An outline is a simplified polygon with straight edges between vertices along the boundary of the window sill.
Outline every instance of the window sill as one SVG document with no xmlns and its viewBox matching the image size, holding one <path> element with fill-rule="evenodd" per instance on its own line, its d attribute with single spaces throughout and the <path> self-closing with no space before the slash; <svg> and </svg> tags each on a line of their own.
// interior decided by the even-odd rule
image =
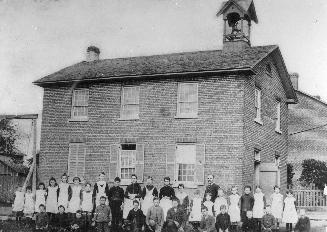
<svg viewBox="0 0 327 232">
<path fill-rule="evenodd" d="M 131 184 L 131 180 L 129 179 L 121 179 L 120 186 L 127 186 Z M 141 185 L 142 184 L 144 183 L 141 181 L 137 181 L 137 183 Z M 112 183 L 114 183 L 113 181 Z"/>
<path fill-rule="evenodd" d="M 198 115 L 177 115 L 173 118 L 178 119 L 194 119 L 198 118 Z"/>
<path fill-rule="evenodd" d="M 184 184 L 184 187 L 188 189 L 197 189 L 199 185 L 200 186 L 204 186 L 204 184 L 193 182 L 189 182 L 177 181 L 173 183 L 172 186 L 174 188 L 178 188 L 179 183 L 180 184 Z"/>
<path fill-rule="evenodd" d="M 282 131 L 279 129 L 275 129 L 275 132 L 279 134 L 282 134 Z"/>
<path fill-rule="evenodd" d="M 139 120 L 139 117 L 135 118 L 119 118 L 118 121 L 135 121 Z"/>
<path fill-rule="evenodd" d="M 68 122 L 85 122 L 89 120 L 88 117 L 81 117 L 79 118 L 72 118 L 68 119 Z"/>
<path fill-rule="evenodd" d="M 254 121 L 260 125 L 263 125 L 263 123 L 261 119 L 259 119 L 255 118 Z"/>
</svg>

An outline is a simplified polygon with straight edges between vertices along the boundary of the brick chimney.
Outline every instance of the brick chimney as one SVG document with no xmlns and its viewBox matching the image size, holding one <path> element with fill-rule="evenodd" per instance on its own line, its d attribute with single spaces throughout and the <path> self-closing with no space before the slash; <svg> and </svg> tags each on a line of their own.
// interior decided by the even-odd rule
<svg viewBox="0 0 327 232">
<path fill-rule="evenodd" d="M 87 48 L 86 61 L 89 62 L 95 61 L 99 60 L 99 56 L 100 52 L 99 48 L 98 48 L 94 46 L 90 46 Z"/>
<path fill-rule="evenodd" d="M 289 76 L 290 74 L 291 81 L 294 89 L 297 90 L 298 90 L 298 84 L 299 74 L 297 73 L 290 73 Z"/>
</svg>

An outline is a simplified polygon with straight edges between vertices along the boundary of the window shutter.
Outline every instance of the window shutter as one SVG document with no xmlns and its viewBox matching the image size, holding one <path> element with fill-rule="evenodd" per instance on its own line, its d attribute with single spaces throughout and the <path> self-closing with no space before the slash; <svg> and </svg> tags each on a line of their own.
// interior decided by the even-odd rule
<svg viewBox="0 0 327 232">
<path fill-rule="evenodd" d="M 120 145 L 115 144 L 110 146 L 110 155 L 109 172 L 109 180 L 111 181 L 115 180 L 113 179 L 118 176 L 119 160 L 120 148 L 121 150 Z"/>
<path fill-rule="evenodd" d="M 168 145 L 166 155 L 166 176 L 170 177 L 171 181 L 172 182 L 176 182 L 174 181 L 178 178 L 176 177 L 175 176 L 175 160 L 176 156 L 175 154 L 176 150 L 176 146 L 175 144 L 173 145 Z"/>
<path fill-rule="evenodd" d="M 195 182 L 199 185 L 204 185 L 204 174 L 205 156 L 205 144 L 197 144 L 196 147 L 196 161 L 195 174 L 196 180 Z"/>
<path fill-rule="evenodd" d="M 76 176 L 81 177 L 79 178 L 84 179 L 85 169 L 85 163 L 86 149 L 86 145 L 83 143 L 78 143 L 78 156 L 76 162 L 77 162 L 76 165 L 77 167 Z"/>
<path fill-rule="evenodd" d="M 77 168 L 78 150 L 78 143 L 70 143 L 69 145 L 69 149 L 68 166 L 68 174 L 70 178 L 73 178 L 77 173 Z"/>
<path fill-rule="evenodd" d="M 136 147 L 136 160 L 135 169 L 135 173 L 137 176 L 139 181 L 143 182 L 144 170 L 144 145 L 142 144 L 137 144 Z"/>
</svg>

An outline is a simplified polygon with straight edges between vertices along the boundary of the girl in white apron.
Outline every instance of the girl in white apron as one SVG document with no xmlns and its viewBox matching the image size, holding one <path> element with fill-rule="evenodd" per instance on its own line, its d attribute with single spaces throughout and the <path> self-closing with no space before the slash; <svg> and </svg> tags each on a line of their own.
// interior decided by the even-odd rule
<svg viewBox="0 0 327 232">
<path fill-rule="evenodd" d="M 223 189 L 219 188 L 221 189 L 218 189 L 218 196 L 215 201 L 214 204 L 214 213 L 216 218 L 220 212 L 220 207 L 223 205 L 227 206 L 226 207 L 227 212 L 228 210 L 228 203 L 225 197 L 225 195 Z"/>
<path fill-rule="evenodd" d="M 15 199 L 13 205 L 12 211 L 13 211 L 16 217 L 16 221 L 20 221 L 23 213 L 22 214 L 24 207 L 24 203 L 25 193 L 22 189 L 22 187 L 18 187 L 16 192 L 15 193 Z"/>
<path fill-rule="evenodd" d="M 123 218 L 126 219 L 131 209 L 132 210 L 133 208 L 133 201 L 135 200 L 139 201 L 141 196 L 141 188 L 139 184 L 137 182 L 137 176 L 134 174 L 132 174 L 131 177 L 131 181 L 132 183 L 126 187 L 124 203 L 123 210 Z"/>
<path fill-rule="evenodd" d="M 108 198 L 109 191 L 109 187 L 105 180 L 105 173 L 103 172 L 102 171 L 99 175 L 99 180 L 94 184 L 93 193 L 93 197 L 95 200 L 95 204 L 94 208 L 100 205 L 100 198 L 101 196 L 105 196 L 107 198 L 106 205 L 109 205 Z"/>
<path fill-rule="evenodd" d="M 175 193 L 174 189 L 170 186 L 170 179 L 169 177 L 165 177 L 164 180 L 164 185 L 160 190 L 159 194 L 160 202 L 160 208 L 161 206 L 164 212 L 164 220 L 166 220 L 167 213 L 170 208 L 172 208 L 172 199 L 175 198 Z"/>
<path fill-rule="evenodd" d="M 294 198 L 291 190 L 287 190 L 289 191 L 286 191 L 286 197 L 284 201 L 284 207 L 283 216 L 283 220 L 282 218 L 283 223 L 286 223 L 286 230 L 288 231 L 292 231 L 292 227 L 293 223 L 297 223 L 298 219 L 297 210 L 296 212 L 295 203 L 296 199 Z"/>
<path fill-rule="evenodd" d="M 71 196 L 71 188 L 68 182 L 68 176 L 64 173 L 61 178 L 61 183 L 59 183 L 58 188 L 59 186 L 58 206 L 62 205 L 63 206 L 67 209 L 68 203 L 68 198 L 70 194 Z"/>
<path fill-rule="evenodd" d="M 147 179 L 146 187 L 145 185 L 142 192 L 142 196 L 143 200 L 141 205 L 141 209 L 142 209 L 144 215 L 146 215 L 148 210 L 152 205 L 153 207 L 153 199 L 154 197 L 158 197 L 158 193 L 157 189 L 153 186 L 152 181 L 153 183 L 153 178 L 149 176 Z"/>
<path fill-rule="evenodd" d="M 208 210 L 208 215 L 213 216 L 214 216 L 213 211 L 213 209 L 214 203 L 211 201 L 212 197 L 211 193 L 206 193 L 205 196 L 205 202 L 204 200 L 203 204 Z"/>
<path fill-rule="evenodd" d="M 191 210 L 189 218 L 189 222 L 198 223 L 201 221 L 202 215 L 201 211 L 202 199 L 200 195 L 200 190 L 196 190 L 194 194 L 194 198 L 191 201 L 191 205 L 190 203 Z"/>
<path fill-rule="evenodd" d="M 240 201 L 240 196 L 237 192 L 237 187 L 233 186 L 231 190 L 232 194 L 229 197 L 229 208 L 228 212 L 230 216 L 231 226 L 232 228 L 236 229 L 236 228 L 238 224 L 241 220 L 240 215 L 240 209 L 239 205 Z"/>
<path fill-rule="evenodd" d="M 58 197 L 58 186 L 56 182 L 55 178 L 51 177 L 49 181 L 49 186 L 47 187 L 46 200 L 46 211 L 49 215 L 49 221 L 52 223 L 54 219 L 55 215 L 58 211 L 58 207 L 57 203 Z"/>
<path fill-rule="evenodd" d="M 257 186 L 255 191 L 256 191 L 253 197 L 254 197 L 253 213 L 253 217 L 256 221 L 256 226 L 258 232 L 261 227 L 262 219 L 264 212 L 266 202 L 264 194 L 262 192 L 260 187 L 258 186 Z"/>
<path fill-rule="evenodd" d="M 277 222 L 277 228 L 275 229 L 279 229 L 279 224 L 280 224 L 282 220 L 283 206 L 283 196 L 284 195 L 280 194 L 280 190 L 278 186 L 274 186 L 274 193 L 272 194 L 270 198 L 271 206 L 271 212 L 272 214 L 275 218 Z"/>
<path fill-rule="evenodd" d="M 86 216 L 88 224 L 90 224 L 91 223 L 93 207 L 93 194 L 91 190 L 91 185 L 90 183 L 86 183 L 85 185 L 85 189 L 82 191 L 82 195 L 81 199 L 82 203 L 81 204 L 81 208 L 84 213 Z"/>
<path fill-rule="evenodd" d="M 68 208 L 68 212 L 75 214 L 77 210 L 80 210 L 81 196 L 82 186 L 81 188 L 80 182 L 80 178 L 78 177 L 74 177 L 73 179 L 73 183 L 74 183 L 72 187 L 72 193 L 70 197 L 69 198 Z"/>
<path fill-rule="evenodd" d="M 26 189 L 25 198 L 24 208 L 23 213 L 24 211 L 24 216 L 28 218 L 32 218 L 34 211 L 35 204 L 34 199 L 34 194 L 32 193 L 32 189 L 29 185 Z"/>
<path fill-rule="evenodd" d="M 39 183 L 39 186 L 37 190 L 36 189 L 35 198 L 35 212 L 40 212 L 39 206 L 42 204 L 45 205 L 46 192 L 44 183 Z"/>
</svg>

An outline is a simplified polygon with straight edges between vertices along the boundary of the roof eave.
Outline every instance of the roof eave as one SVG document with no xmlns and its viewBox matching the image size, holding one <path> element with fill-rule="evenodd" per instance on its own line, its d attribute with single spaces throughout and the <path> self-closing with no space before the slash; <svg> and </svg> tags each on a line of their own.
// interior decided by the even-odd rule
<svg viewBox="0 0 327 232">
<path fill-rule="evenodd" d="M 134 75 L 111 76 L 89 78 L 68 80 L 48 81 L 43 81 L 41 82 L 37 81 L 33 82 L 33 84 L 38 86 L 43 87 L 56 84 L 60 84 L 76 82 L 93 82 L 109 80 L 113 80 L 132 79 L 138 78 L 149 79 L 157 77 L 167 77 L 190 76 L 199 76 L 201 75 L 212 76 L 216 74 L 218 75 L 227 74 L 237 74 L 241 73 L 247 75 L 252 75 L 256 74 L 254 70 L 249 67 L 246 67 L 242 68 L 229 69 L 211 70 L 201 71 L 191 72 L 169 73 L 148 74 Z"/>
</svg>

